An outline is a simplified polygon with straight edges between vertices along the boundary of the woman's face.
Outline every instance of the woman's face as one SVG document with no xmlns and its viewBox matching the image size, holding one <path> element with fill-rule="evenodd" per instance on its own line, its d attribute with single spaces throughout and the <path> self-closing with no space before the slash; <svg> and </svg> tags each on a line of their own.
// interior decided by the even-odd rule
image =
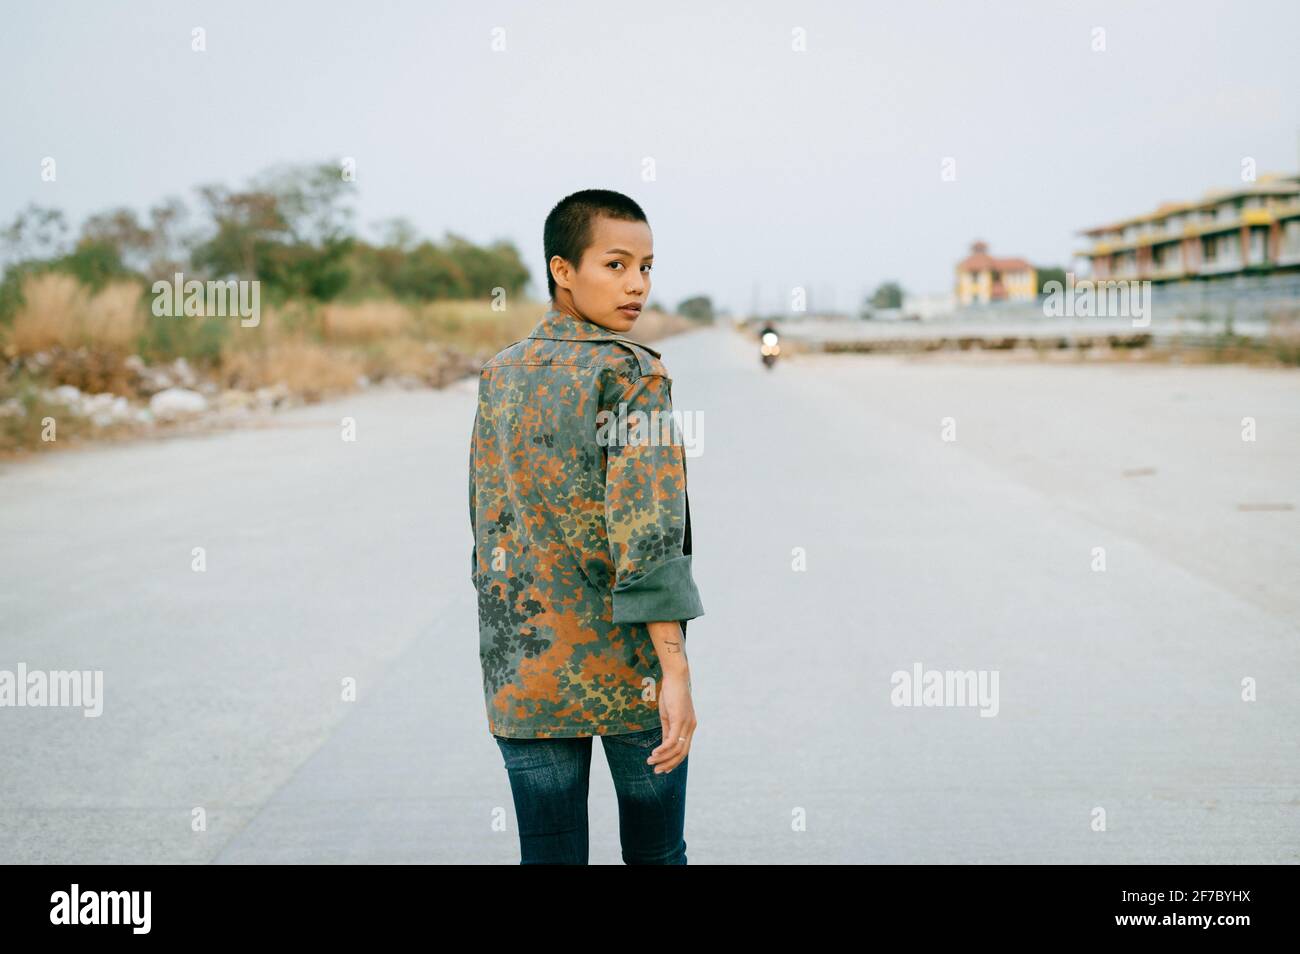
<svg viewBox="0 0 1300 954">
<path fill-rule="evenodd" d="M 593 240 L 583 253 L 577 269 L 558 256 L 552 257 L 551 268 L 557 284 L 557 305 L 572 307 L 578 316 L 615 331 L 624 332 L 632 328 L 647 299 L 651 283 L 650 273 L 653 260 L 653 237 L 647 222 L 619 220 L 601 216 L 593 222 Z"/>
</svg>

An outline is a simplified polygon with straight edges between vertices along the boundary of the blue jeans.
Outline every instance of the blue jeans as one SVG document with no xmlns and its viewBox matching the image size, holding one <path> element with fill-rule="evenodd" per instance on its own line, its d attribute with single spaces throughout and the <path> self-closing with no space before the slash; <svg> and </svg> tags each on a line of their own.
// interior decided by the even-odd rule
<svg viewBox="0 0 1300 954">
<path fill-rule="evenodd" d="M 587 803 L 593 737 L 534 739 L 514 739 L 493 735 L 503 755 L 509 777 L 518 822 L 522 864 L 587 864 L 589 843 Z M 671 772 L 656 774 L 646 759 L 662 740 L 662 726 L 639 732 L 600 736 L 617 795 L 622 856 L 625 864 L 686 864 L 686 844 L 683 836 L 688 755 Z"/>
</svg>

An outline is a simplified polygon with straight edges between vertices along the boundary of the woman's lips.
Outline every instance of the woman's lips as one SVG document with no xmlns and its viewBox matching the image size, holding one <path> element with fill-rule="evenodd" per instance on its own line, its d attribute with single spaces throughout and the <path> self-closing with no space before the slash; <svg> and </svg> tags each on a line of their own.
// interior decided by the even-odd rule
<svg viewBox="0 0 1300 954">
<path fill-rule="evenodd" d="M 640 315 L 640 309 L 632 307 L 621 307 L 617 310 L 630 317 L 634 318 Z"/>
</svg>

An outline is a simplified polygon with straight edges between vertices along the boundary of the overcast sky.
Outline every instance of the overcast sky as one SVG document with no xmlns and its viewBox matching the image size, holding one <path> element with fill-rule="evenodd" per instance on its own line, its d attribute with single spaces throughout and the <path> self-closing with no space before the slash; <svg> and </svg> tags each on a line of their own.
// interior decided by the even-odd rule
<svg viewBox="0 0 1300 954">
<path fill-rule="evenodd" d="M 0 24 L 0 218 L 5 224 L 29 201 L 61 207 L 78 224 L 89 213 L 122 204 L 141 210 L 172 193 L 194 204 L 193 186 L 214 181 L 236 186 L 275 163 L 356 158 L 358 223 L 405 215 L 430 238 L 450 230 L 478 241 L 513 239 L 544 293 L 541 223 L 552 205 L 570 191 L 598 186 L 627 192 L 644 207 L 655 235 L 654 296 L 670 304 L 698 292 L 733 310 L 788 308 L 791 288 L 804 286 L 817 306 L 848 309 L 881 280 L 897 279 L 911 292 L 950 290 L 953 267 L 975 237 L 988 241 L 994 254 L 1025 256 L 1037 264 L 1070 264 L 1079 229 L 1240 182 L 1242 158 L 1254 157 L 1260 171 L 1295 172 L 1300 161 L 1300 2 L 1268 2 L 846 2 L 465 3 L 63 2 L 6 3 Z M 57 181 L 41 182 L 41 160 L 56 159 Z M 193 28 L 206 32 L 206 52 L 191 50 Z M 955 159 L 955 182 L 941 177 L 945 156 Z"/>
</svg>

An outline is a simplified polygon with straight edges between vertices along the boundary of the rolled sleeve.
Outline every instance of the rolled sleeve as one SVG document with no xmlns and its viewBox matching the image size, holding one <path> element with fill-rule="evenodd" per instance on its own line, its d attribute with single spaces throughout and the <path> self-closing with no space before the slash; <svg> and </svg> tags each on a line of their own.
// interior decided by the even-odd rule
<svg viewBox="0 0 1300 954">
<path fill-rule="evenodd" d="M 613 589 L 613 623 L 629 622 L 677 621 L 692 619 L 704 614 L 696 585 L 691 574 L 691 555 L 683 555 L 661 564 L 649 572 Z"/>
<path fill-rule="evenodd" d="M 681 621 L 705 615 L 692 572 L 691 555 L 684 552 L 687 512 L 684 449 L 672 415 L 670 379 L 662 375 L 644 374 L 632 381 L 620 380 L 604 443 L 606 447 L 605 517 L 608 539 L 616 572 L 612 594 L 614 623 Z"/>
<path fill-rule="evenodd" d="M 473 540 L 471 552 L 471 582 L 477 587 L 478 564 L 477 555 L 477 497 L 476 488 L 478 476 L 477 459 L 477 435 L 479 424 L 479 417 L 476 410 L 471 436 L 468 470 L 468 498 L 471 535 Z"/>
</svg>

